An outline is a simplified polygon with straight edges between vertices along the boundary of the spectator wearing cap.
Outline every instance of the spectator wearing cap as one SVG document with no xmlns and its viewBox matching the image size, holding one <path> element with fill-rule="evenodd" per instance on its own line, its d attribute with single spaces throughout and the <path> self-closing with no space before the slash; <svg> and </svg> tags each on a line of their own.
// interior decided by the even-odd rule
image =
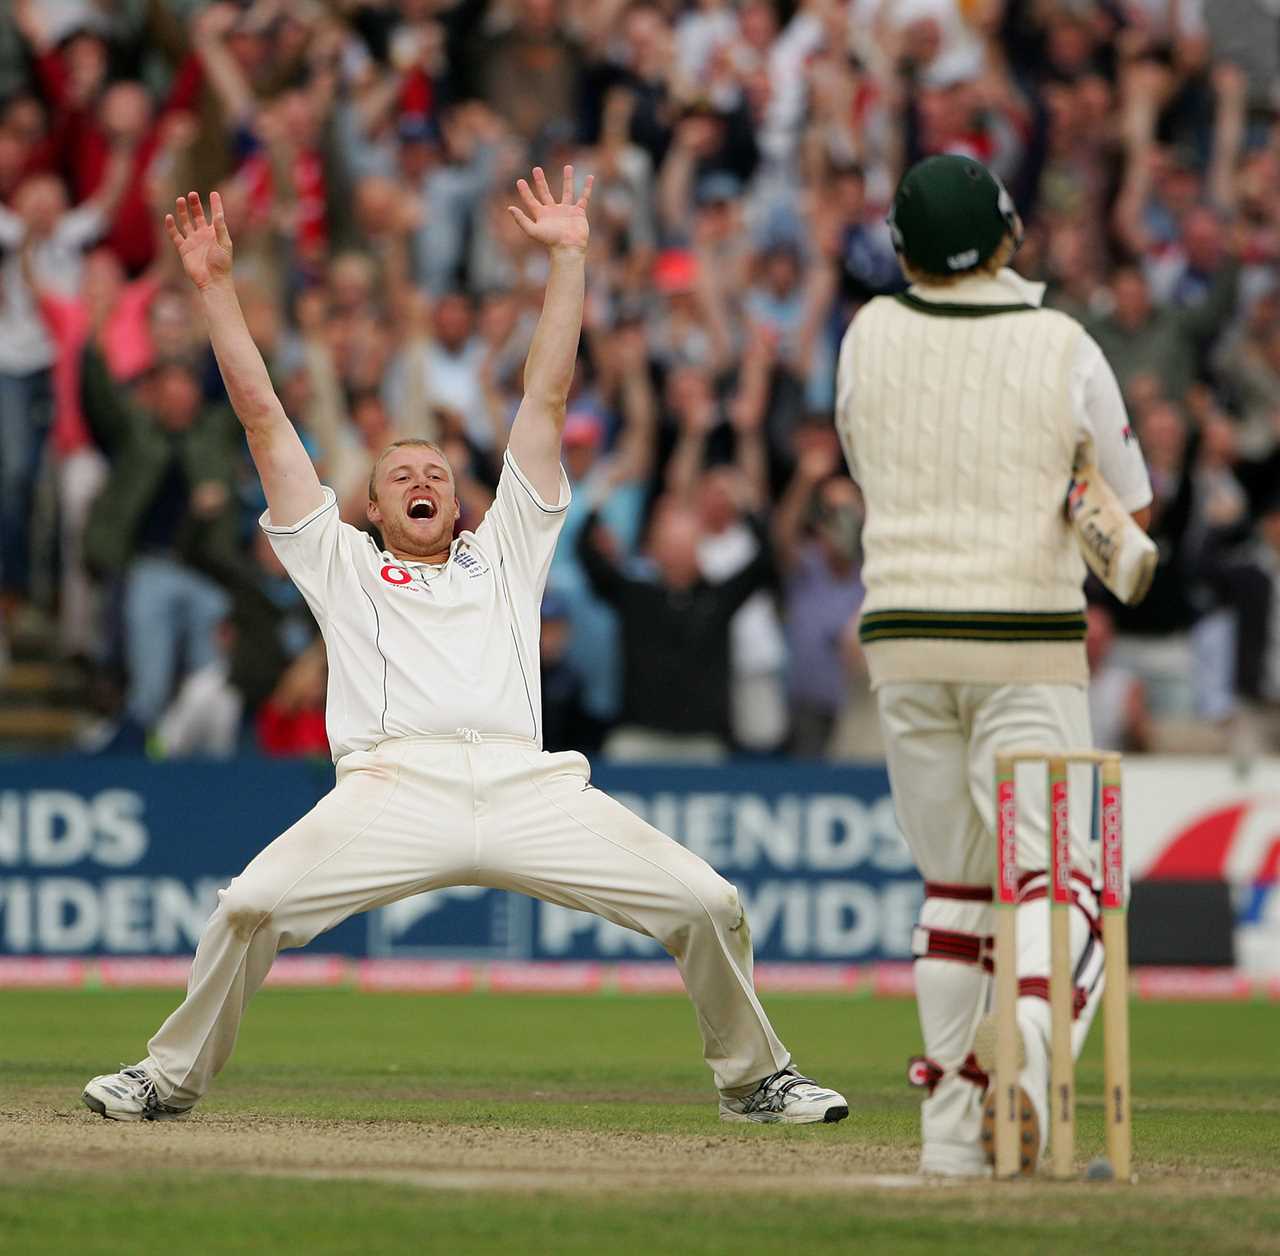
<svg viewBox="0 0 1280 1256">
<path fill-rule="evenodd" d="M 688 240 L 690 218 L 695 205 L 736 200 L 742 195 L 744 182 L 753 175 L 759 159 L 749 114 L 741 100 L 732 110 L 719 109 L 704 95 L 699 95 L 686 106 L 675 126 L 672 142 L 659 169 L 658 201 L 663 229 L 672 243 Z"/>
<path fill-rule="evenodd" d="M 658 300 L 651 313 L 648 328 L 648 337 L 652 358 L 664 369 L 688 365 L 718 373 L 729 363 L 731 348 L 729 331 L 720 299 L 716 279 L 691 250 L 667 249 L 658 254 L 654 261 L 652 281 Z"/>
<path fill-rule="evenodd" d="M 236 520 L 231 504 L 235 473 L 242 446 L 238 426 L 226 405 L 204 405 L 197 373 L 191 361 L 176 359 L 156 363 L 147 382 L 148 404 L 144 409 L 112 379 L 97 348 L 91 345 L 84 354 L 82 385 L 85 420 L 110 461 L 109 477 L 92 510 L 84 544 L 86 563 L 95 576 L 118 584 L 128 685 L 123 719 L 111 748 L 138 749 L 159 718 L 175 686 L 180 658 L 188 670 L 199 670 L 218 657 L 217 629 L 228 610 L 228 598 L 215 582 L 189 564 L 195 550 L 230 563 L 236 544 Z"/>
<path fill-rule="evenodd" d="M 713 170 L 700 177 L 696 185 L 692 215 L 692 236 L 699 267 L 709 268 L 721 292 L 736 294 L 747 288 L 753 261 L 750 233 L 746 230 L 746 208 L 745 187 L 737 175 L 725 170 Z"/>
<path fill-rule="evenodd" d="M 765 240 L 757 256 L 756 281 L 745 295 L 745 310 L 748 322 L 771 330 L 782 358 L 794 369 L 798 366 L 802 348 L 801 340 L 805 311 L 803 285 L 803 254 L 798 241 L 788 235 L 779 235 Z"/>
</svg>

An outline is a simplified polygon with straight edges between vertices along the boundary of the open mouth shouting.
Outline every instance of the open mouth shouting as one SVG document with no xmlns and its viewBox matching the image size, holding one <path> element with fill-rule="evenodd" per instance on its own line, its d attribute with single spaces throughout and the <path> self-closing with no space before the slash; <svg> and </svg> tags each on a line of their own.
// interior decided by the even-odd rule
<svg viewBox="0 0 1280 1256">
<path fill-rule="evenodd" d="M 424 495 L 410 497 L 407 509 L 408 517 L 413 520 L 428 521 L 434 519 L 438 511 L 436 503 L 430 498 Z"/>
</svg>

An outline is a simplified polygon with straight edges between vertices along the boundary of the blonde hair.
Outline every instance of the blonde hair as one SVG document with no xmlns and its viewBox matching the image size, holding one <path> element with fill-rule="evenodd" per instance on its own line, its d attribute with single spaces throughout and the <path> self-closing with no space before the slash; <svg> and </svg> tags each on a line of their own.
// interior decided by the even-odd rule
<svg viewBox="0 0 1280 1256">
<path fill-rule="evenodd" d="M 371 503 L 377 503 L 376 478 L 378 469 L 385 457 L 395 449 L 408 446 L 425 447 L 435 451 L 444 461 L 446 466 L 449 466 L 447 455 L 441 446 L 435 442 L 424 438 L 405 438 L 394 441 L 385 447 L 378 455 L 371 469 L 368 486 L 369 499 Z"/>
<path fill-rule="evenodd" d="M 913 266 L 900 253 L 899 258 L 902 271 L 910 283 L 936 287 L 946 287 L 970 277 L 981 275 L 993 276 L 1010 261 L 1017 248 L 1017 242 L 1011 233 L 1006 233 L 992 254 L 980 264 L 962 272 L 943 275 L 925 271 Z"/>
</svg>

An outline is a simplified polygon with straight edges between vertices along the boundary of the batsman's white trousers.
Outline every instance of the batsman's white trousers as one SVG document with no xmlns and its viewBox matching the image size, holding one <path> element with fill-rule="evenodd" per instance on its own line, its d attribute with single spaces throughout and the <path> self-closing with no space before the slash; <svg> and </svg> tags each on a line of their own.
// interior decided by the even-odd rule
<svg viewBox="0 0 1280 1256">
<path fill-rule="evenodd" d="M 903 833 L 922 876 L 928 881 L 993 886 L 995 873 L 994 774 L 996 751 L 1018 748 L 1088 749 L 1092 744 L 1086 689 L 1073 685 L 893 683 L 879 686 L 877 695 L 894 803 Z M 1043 766 L 1019 765 L 1016 779 L 1019 816 L 1017 862 L 1022 870 L 1043 869 L 1047 866 L 1046 785 Z M 1082 869 L 1090 868 L 1089 765 L 1071 766 L 1072 865 Z"/>
<path fill-rule="evenodd" d="M 282 948 L 301 946 L 351 915 L 425 891 L 460 884 L 514 890 L 597 915 L 657 939 L 673 955 L 694 1005 L 707 1061 L 722 1092 L 742 1092 L 790 1062 L 754 993 L 750 935 L 736 890 L 704 861 L 589 784 L 588 761 L 577 753 L 548 754 L 524 739 L 461 732 L 457 737 L 407 738 L 342 757 L 335 787 L 315 808 L 262 851 L 224 891 L 197 948 L 186 999 L 152 1038 L 145 1063 L 165 1101 L 184 1106 L 201 1098 L 232 1052 L 243 1011 Z"/>
<path fill-rule="evenodd" d="M 912 855 L 924 879 L 944 887 L 992 887 L 996 864 L 994 773 L 996 751 L 1018 748 L 1086 749 L 1092 745 L 1086 690 L 1070 685 L 893 683 L 880 686 L 877 696 L 895 810 Z M 914 963 L 917 1004 L 926 1054 L 945 1071 L 922 1105 L 922 1169 L 926 1172 L 978 1172 L 985 1162 L 978 1145 L 982 1092 L 961 1073 L 987 1003 L 990 980 L 980 963 L 922 955 Z M 1027 764 L 1017 768 L 1019 870 L 1028 874 L 1047 867 L 1047 787 L 1044 767 Z M 942 895 L 925 897 L 918 933 L 935 930 L 982 939 L 992 932 L 990 904 Z M 1091 944 L 1086 916 L 1070 912 L 1072 952 L 1078 981 L 1093 994 L 1074 1023 L 1073 1046 L 1078 1054 L 1101 992 L 1101 948 Z M 1039 899 L 1018 907 L 1018 973 L 1020 981 L 1048 977 L 1048 929 L 1046 903 Z M 1080 872 L 1091 873 L 1090 828 L 1091 770 L 1087 764 L 1070 768 L 1071 860 Z M 1048 1013 L 1043 999 L 1019 997 L 1019 1015 L 1043 1042 L 1043 1051 L 1031 1052 L 1038 1075 L 1027 1090 L 1041 1107 L 1047 1076 Z M 1096 915 L 1096 903 L 1087 887 L 1076 886 L 1083 908 Z"/>
</svg>

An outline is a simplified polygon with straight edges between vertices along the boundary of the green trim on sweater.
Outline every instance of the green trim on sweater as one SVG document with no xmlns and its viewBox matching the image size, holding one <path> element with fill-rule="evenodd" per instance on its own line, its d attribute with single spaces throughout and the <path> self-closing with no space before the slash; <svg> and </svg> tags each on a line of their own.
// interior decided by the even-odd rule
<svg viewBox="0 0 1280 1256">
<path fill-rule="evenodd" d="M 861 643 L 893 639 L 943 639 L 1006 642 L 1082 641 L 1087 630 L 1083 611 L 1043 612 L 953 611 L 885 610 L 864 614 L 859 629 Z"/>
<path fill-rule="evenodd" d="M 926 301 L 908 292 L 896 294 L 895 299 L 900 303 L 916 311 L 930 315 L 944 317 L 975 318 L 1037 310 L 1036 306 L 1026 303 L 997 304 L 949 303 Z"/>
</svg>

